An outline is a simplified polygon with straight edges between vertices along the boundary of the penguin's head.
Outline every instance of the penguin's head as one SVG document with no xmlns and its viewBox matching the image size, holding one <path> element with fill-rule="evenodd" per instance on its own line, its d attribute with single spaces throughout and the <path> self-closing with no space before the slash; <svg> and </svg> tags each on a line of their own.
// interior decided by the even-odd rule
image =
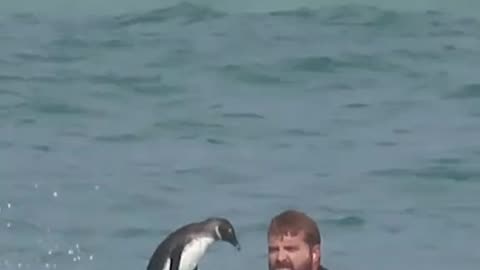
<svg viewBox="0 0 480 270">
<path fill-rule="evenodd" d="M 235 230 L 232 224 L 227 219 L 223 218 L 217 218 L 210 218 L 206 220 L 214 226 L 214 236 L 216 240 L 219 240 L 224 241 L 229 243 L 233 246 L 238 250 L 242 249 L 237 239 Z"/>
</svg>

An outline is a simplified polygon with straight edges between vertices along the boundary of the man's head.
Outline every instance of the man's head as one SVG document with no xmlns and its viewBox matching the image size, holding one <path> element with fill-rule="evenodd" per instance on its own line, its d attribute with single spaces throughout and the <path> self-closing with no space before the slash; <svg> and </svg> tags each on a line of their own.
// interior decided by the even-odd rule
<svg viewBox="0 0 480 270">
<path fill-rule="evenodd" d="M 318 270 L 321 264 L 321 255 L 320 246 L 321 240 L 319 230 L 315 221 L 304 213 L 294 210 L 287 210 L 272 218 L 268 231 L 269 270 L 278 270 L 282 269 L 289 270 Z"/>
</svg>

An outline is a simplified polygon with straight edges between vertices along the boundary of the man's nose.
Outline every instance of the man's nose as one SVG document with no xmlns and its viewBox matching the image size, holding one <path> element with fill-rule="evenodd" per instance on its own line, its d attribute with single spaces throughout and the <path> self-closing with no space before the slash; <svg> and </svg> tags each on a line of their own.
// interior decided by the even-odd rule
<svg viewBox="0 0 480 270">
<path fill-rule="evenodd" d="M 288 256 L 287 257 L 287 252 L 285 250 L 281 249 L 280 249 L 278 253 L 277 260 L 281 262 L 287 260 Z"/>
</svg>

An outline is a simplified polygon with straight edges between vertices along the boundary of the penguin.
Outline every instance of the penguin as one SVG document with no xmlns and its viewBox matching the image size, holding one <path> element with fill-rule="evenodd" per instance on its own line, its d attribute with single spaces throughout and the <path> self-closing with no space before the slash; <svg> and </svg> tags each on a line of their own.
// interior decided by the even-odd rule
<svg viewBox="0 0 480 270">
<path fill-rule="evenodd" d="M 200 260 L 205 254 L 210 246 L 217 241 L 224 241 L 230 244 L 240 251 L 241 247 L 237 239 L 235 230 L 231 222 L 224 218 L 220 217 L 209 217 L 202 221 L 188 224 L 179 228 L 167 236 L 157 247 L 151 257 L 147 266 L 147 270 L 198 270 L 198 264 Z"/>
</svg>

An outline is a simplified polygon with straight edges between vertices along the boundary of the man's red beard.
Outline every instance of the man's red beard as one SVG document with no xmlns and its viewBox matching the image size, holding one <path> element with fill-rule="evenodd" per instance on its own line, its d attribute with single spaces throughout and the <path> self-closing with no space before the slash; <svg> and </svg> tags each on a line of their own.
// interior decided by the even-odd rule
<svg viewBox="0 0 480 270">
<path fill-rule="evenodd" d="M 275 262 L 273 265 L 269 263 L 269 270 L 287 269 L 292 270 L 311 270 L 312 259 L 310 257 L 309 260 L 304 263 L 296 268 L 294 268 L 293 264 L 289 261 L 288 260 L 280 262 Z"/>
</svg>

